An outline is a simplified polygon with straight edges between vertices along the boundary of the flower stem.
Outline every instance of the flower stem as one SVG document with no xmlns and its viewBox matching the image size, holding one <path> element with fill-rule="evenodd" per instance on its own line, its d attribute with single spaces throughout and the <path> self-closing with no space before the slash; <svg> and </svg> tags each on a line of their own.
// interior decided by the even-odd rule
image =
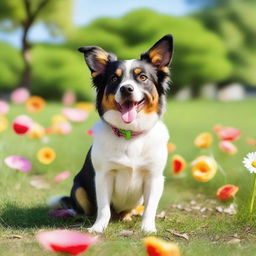
<svg viewBox="0 0 256 256">
<path fill-rule="evenodd" d="M 250 205 L 250 211 L 249 209 L 250 216 L 252 214 L 254 203 L 256 191 L 256 174 L 254 174 L 254 182 L 252 195 Z"/>
</svg>

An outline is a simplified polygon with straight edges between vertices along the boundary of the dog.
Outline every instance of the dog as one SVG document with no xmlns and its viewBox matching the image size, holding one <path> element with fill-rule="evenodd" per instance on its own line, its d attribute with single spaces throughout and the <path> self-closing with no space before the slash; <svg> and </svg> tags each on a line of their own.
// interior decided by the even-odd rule
<svg viewBox="0 0 256 256">
<path fill-rule="evenodd" d="M 148 233 L 156 232 L 155 219 L 157 209 L 164 187 L 164 179 L 163 172 L 167 159 L 167 143 L 169 139 L 168 131 L 161 118 L 165 110 L 165 96 L 169 86 L 170 74 L 169 67 L 173 52 L 173 37 L 169 33 L 155 43 L 149 50 L 141 54 L 140 59 L 124 60 L 118 60 L 116 56 L 96 46 L 79 47 L 79 51 L 84 54 L 85 61 L 91 72 L 92 80 L 97 93 L 96 100 L 96 106 L 100 119 L 93 128 L 93 143 L 88 153 L 84 164 L 81 170 L 75 177 L 70 197 L 55 198 L 50 204 L 54 208 L 72 208 L 78 213 L 89 215 L 97 214 L 97 219 L 89 231 L 100 233 L 104 231 L 110 221 L 112 208 L 117 213 L 127 213 L 139 205 L 144 204 L 141 230 Z"/>
</svg>

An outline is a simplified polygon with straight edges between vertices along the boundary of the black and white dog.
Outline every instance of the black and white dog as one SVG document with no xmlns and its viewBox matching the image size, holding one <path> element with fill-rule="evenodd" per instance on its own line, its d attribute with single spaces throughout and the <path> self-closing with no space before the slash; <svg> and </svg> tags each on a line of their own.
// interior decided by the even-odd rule
<svg viewBox="0 0 256 256">
<path fill-rule="evenodd" d="M 166 35 L 137 60 L 118 60 L 116 56 L 103 50 L 99 47 L 93 46 L 79 48 L 80 52 L 84 53 L 85 60 L 91 72 L 93 84 L 97 91 L 97 109 L 101 119 L 94 127 L 93 145 L 88 153 L 82 170 L 76 175 L 70 197 L 55 198 L 50 205 L 57 207 L 73 208 L 78 212 L 91 215 L 97 212 L 96 222 L 88 231 L 95 232 L 103 232 L 109 222 L 111 215 L 111 208 L 118 213 L 128 212 L 143 203 L 145 207 L 141 230 L 147 232 L 156 232 L 155 217 L 159 201 L 163 191 L 164 181 L 163 172 L 167 158 L 167 144 L 169 137 L 167 128 L 160 119 L 165 109 L 165 94 L 169 85 L 169 64 L 171 60 L 173 49 L 173 40 L 172 35 Z"/>
</svg>

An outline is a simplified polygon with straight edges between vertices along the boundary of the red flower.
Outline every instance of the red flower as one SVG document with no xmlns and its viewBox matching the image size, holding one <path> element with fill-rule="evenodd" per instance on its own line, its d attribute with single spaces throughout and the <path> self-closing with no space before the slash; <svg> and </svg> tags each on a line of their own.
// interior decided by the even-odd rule
<svg viewBox="0 0 256 256">
<path fill-rule="evenodd" d="M 178 155 L 174 155 L 171 161 L 172 170 L 175 175 L 179 174 L 185 169 L 186 165 L 185 159 L 182 156 Z"/>
<path fill-rule="evenodd" d="M 214 130 L 219 138 L 222 140 L 233 141 L 238 139 L 241 135 L 241 131 L 235 128 L 231 127 L 225 127 L 220 125 L 216 125 L 214 128 Z"/>
<path fill-rule="evenodd" d="M 33 124 L 33 122 L 31 118 L 25 115 L 21 115 L 17 117 L 16 117 L 14 121 L 13 122 L 13 129 L 15 133 L 19 135 L 23 135 L 27 133 L 31 128 Z"/>
<path fill-rule="evenodd" d="M 230 154 L 236 154 L 237 152 L 237 148 L 232 142 L 223 140 L 224 141 L 220 141 L 219 143 L 219 147 L 221 150 Z"/>
<path fill-rule="evenodd" d="M 38 241 L 45 249 L 56 252 L 60 252 L 67 253 L 73 255 L 77 255 L 85 251 L 93 244 L 97 241 L 97 238 L 87 234 L 81 233 L 77 231 L 61 230 L 54 230 L 56 231 L 42 232 L 38 233 L 36 237 Z"/>
<path fill-rule="evenodd" d="M 225 185 L 219 188 L 217 192 L 217 196 L 219 200 L 227 200 L 234 196 L 238 191 L 239 189 L 237 186 L 229 184 Z"/>
</svg>

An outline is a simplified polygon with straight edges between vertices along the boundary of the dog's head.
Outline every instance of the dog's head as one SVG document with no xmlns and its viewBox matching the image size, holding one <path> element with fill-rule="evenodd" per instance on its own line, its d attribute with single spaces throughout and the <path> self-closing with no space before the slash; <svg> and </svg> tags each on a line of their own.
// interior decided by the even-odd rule
<svg viewBox="0 0 256 256">
<path fill-rule="evenodd" d="M 79 51 L 84 53 L 86 63 L 91 71 L 93 83 L 97 91 L 97 108 L 101 118 L 111 125 L 123 129 L 128 129 L 136 131 L 140 131 L 150 129 L 155 123 L 163 112 L 165 105 L 165 94 L 169 85 L 169 65 L 171 60 L 173 49 L 173 40 L 172 35 L 166 35 L 156 43 L 146 52 L 141 55 L 140 59 L 136 60 L 118 60 L 114 54 L 106 52 L 102 48 L 94 46 L 80 47 Z"/>
</svg>

